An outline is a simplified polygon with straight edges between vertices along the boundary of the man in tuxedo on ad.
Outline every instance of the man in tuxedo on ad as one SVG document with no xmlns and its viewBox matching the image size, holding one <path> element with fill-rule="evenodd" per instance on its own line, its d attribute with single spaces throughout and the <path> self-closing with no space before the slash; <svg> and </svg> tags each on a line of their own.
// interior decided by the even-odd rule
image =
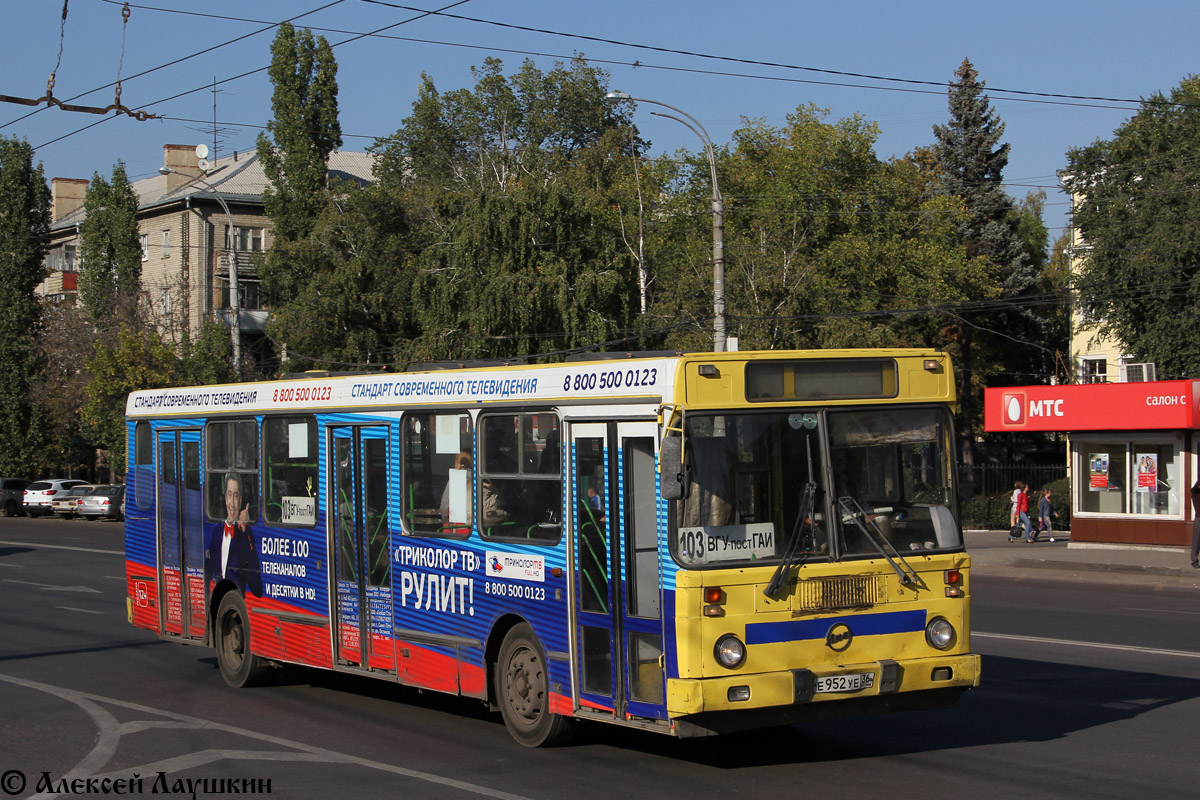
<svg viewBox="0 0 1200 800">
<path fill-rule="evenodd" d="M 261 567 L 251 528 L 249 523 L 248 502 L 243 501 L 241 479 L 236 473 L 229 473 L 224 477 L 226 516 L 224 522 L 214 524 L 210 533 L 205 554 L 205 586 L 211 588 L 213 582 L 226 578 L 232 580 L 244 593 L 248 592 L 257 597 L 262 597 Z"/>
</svg>

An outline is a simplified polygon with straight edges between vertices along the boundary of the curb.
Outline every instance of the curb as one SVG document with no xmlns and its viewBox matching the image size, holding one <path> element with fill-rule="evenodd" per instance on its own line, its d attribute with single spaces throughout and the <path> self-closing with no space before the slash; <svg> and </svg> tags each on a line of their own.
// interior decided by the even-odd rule
<svg viewBox="0 0 1200 800">
<path fill-rule="evenodd" d="M 1035 568 L 1070 571 L 1114 572 L 1141 575 L 1161 576 L 1182 578 L 1189 577 L 1200 577 L 1200 571 L 1189 568 L 1105 563 L 1070 561 L 1054 561 L 1018 558 L 1010 562 L 1010 566 L 1021 568 Z"/>
</svg>

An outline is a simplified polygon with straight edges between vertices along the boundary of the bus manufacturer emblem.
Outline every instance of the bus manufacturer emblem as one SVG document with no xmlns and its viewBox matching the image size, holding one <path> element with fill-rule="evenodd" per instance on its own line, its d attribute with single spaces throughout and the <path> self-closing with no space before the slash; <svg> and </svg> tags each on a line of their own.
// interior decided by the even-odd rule
<svg viewBox="0 0 1200 800">
<path fill-rule="evenodd" d="M 854 635 L 852 629 L 845 623 L 839 622 L 830 627 L 825 638 L 825 644 L 832 650 L 836 652 L 841 652 L 845 650 L 850 646 Z"/>
</svg>

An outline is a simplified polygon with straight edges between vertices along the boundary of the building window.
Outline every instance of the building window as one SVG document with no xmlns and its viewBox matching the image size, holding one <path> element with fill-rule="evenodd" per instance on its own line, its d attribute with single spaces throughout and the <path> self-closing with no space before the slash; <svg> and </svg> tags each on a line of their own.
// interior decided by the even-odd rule
<svg viewBox="0 0 1200 800">
<path fill-rule="evenodd" d="M 170 255 L 171 244 L 170 231 L 165 229 L 162 233 L 162 244 L 161 248 L 162 254 L 162 258 L 168 258 Z"/>
<path fill-rule="evenodd" d="M 233 230 L 233 246 L 235 250 L 245 252 L 255 252 L 263 250 L 263 229 L 247 227 L 235 226 Z M 227 242 L 228 240 L 228 225 L 226 227 Z"/>
<path fill-rule="evenodd" d="M 160 299 L 161 313 L 164 317 L 170 315 L 171 311 L 171 296 L 169 287 L 161 290 Z"/>
<path fill-rule="evenodd" d="M 1078 474 L 1075 513 L 1115 516 L 1124 515 L 1182 517 L 1184 498 L 1181 449 L 1178 441 L 1165 438 L 1143 437 L 1135 440 L 1077 438 L 1071 442 Z"/>
<path fill-rule="evenodd" d="M 1085 357 L 1081 359 L 1081 378 L 1080 382 L 1085 384 L 1094 383 L 1107 383 L 1107 362 L 1105 357 Z"/>
<path fill-rule="evenodd" d="M 239 308 L 243 310 L 256 310 L 262 308 L 260 296 L 260 284 L 258 280 L 239 276 Z M 219 295 L 220 299 L 220 308 L 232 308 L 230 301 L 230 290 L 228 278 L 222 277 L 220 281 Z"/>
<path fill-rule="evenodd" d="M 139 243 L 141 251 L 141 257 L 143 261 L 147 260 L 149 257 L 149 235 L 144 233 L 139 235 Z"/>
<path fill-rule="evenodd" d="M 72 244 L 68 244 L 63 246 L 63 272 L 74 272 L 77 270 L 76 261 L 76 246 Z"/>
</svg>

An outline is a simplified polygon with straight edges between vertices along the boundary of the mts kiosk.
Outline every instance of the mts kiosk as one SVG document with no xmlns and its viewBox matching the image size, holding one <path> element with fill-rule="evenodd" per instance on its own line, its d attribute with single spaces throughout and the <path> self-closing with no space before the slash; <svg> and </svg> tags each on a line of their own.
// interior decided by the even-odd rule
<svg viewBox="0 0 1200 800">
<path fill-rule="evenodd" d="M 1056 432 L 1069 434 L 1069 470 L 1071 490 L 1072 541 L 1174 546 L 1187 546 L 1191 540 L 1190 486 L 1197 476 L 1198 422 L 1200 418 L 1200 380 L 1131 383 L 1001 387 L 985 390 L 985 429 L 989 432 Z"/>
</svg>

